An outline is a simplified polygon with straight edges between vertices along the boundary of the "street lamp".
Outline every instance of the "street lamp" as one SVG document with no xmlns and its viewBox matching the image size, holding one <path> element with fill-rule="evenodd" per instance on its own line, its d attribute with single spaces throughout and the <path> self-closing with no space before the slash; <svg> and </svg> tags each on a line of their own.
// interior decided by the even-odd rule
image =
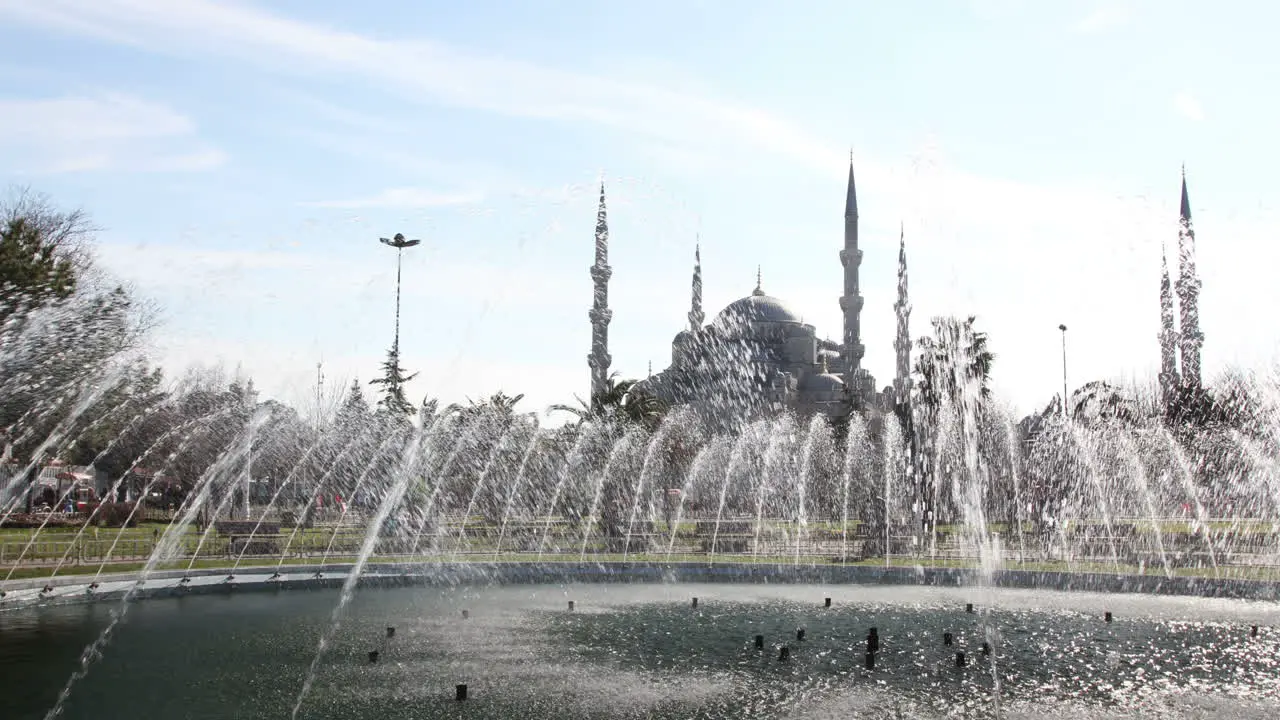
<svg viewBox="0 0 1280 720">
<path fill-rule="evenodd" d="M 1067 365 L 1066 342 L 1066 336 L 1067 326 L 1060 323 L 1059 328 L 1062 334 L 1062 357 L 1063 379 L 1062 410 L 1064 417 L 1067 415 Z"/>
<path fill-rule="evenodd" d="M 402 234 L 398 233 L 391 239 L 380 237 L 380 241 L 384 244 L 397 249 L 397 272 L 396 295 L 395 330 L 393 345 L 394 351 L 398 354 L 398 341 L 399 335 L 401 283 L 401 266 L 403 249 L 418 245 L 421 241 L 417 239 L 408 240 Z"/>
</svg>

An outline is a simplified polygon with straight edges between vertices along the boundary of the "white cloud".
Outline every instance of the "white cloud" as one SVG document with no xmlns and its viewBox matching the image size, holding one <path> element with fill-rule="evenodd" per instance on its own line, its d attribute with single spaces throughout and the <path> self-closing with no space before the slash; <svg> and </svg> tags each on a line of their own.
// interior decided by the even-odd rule
<svg viewBox="0 0 1280 720">
<path fill-rule="evenodd" d="M 1181 91 L 1175 94 L 1173 101 L 1174 108 L 1179 114 L 1188 119 L 1197 122 L 1203 121 L 1205 117 L 1202 107 L 1198 99 L 1188 92 Z"/>
<path fill-rule="evenodd" d="M 325 208 L 354 209 L 384 208 L 405 209 L 440 207 L 475 204 L 481 202 L 484 198 L 483 194 L 478 192 L 461 192 L 445 193 L 421 188 L 401 187 L 387 189 L 373 196 L 342 200 L 319 201 L 303 203 L 304 206 Z"/>
<path fill-rule="evenodd" d="M 223 164 L 226 159 L 222 151 L 202 146 L 196 136 L 196 126 L 189 118 L 164 105 L 123 94 L 104 94 L 96 96 L 29 99 L 0 99 L 0 148 L 13 159 L 11 166 L 21 171 L 48 173 L 112 170 L 165 172 L 207 170 Z"/>
<path fill-rule="evenodd" d="M 37 4 L 0 0 L 0 14 L 17 21 L 175 54 L 197 52 L 249 61 L 272 71 L 294 74 L 345 75 L 377 84 L 410 99 L 434 104 L 489 111 L 516 117 L 591 123 L 671 141 L 696 139 L 701 145 L 746 142 L 814 166 L 826 165 L 839 150 L 813 139 L 778 116 L 697 93 L 680 93 L 654 85 L 621 82 L 585 74 L 540 67 L 504 58 L 473 55 L 430 42 L 386 40 L 303 22 L 244 4 L 203 0 L 44 0 Z"/>
<path fill-rule="evenodd" d="M 1102 33 L 1118 29 L 1129 24 L 1132 19 L 1132 11 L 1128 5 L 1114 2 L 1109 2 L 1097 8 L 1073 25 L 1072 29 L 1079 33 L 1092 34 Z"/>
</svg>

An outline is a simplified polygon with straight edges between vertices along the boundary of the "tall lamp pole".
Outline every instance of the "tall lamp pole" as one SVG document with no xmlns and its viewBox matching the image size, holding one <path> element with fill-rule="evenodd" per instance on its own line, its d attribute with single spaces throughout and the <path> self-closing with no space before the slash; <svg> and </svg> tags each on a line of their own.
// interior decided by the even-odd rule
<svg viewBox="0 0 1280 720">
<path fill-rule="evenodd" d="M 393 343 L 393 349 L 398 358 L 398 347 L 400 316 L 401 278 L 401 266 L 403 249 L 418 245 L 421 241 L 417 239 L 408 240 L 402 234 L 398 233 L 391 239 L 380 237 L 380 241 L 384 244 L 397 249 L 396 307 L 395 314 L 395 333 Z"/>
<path fill-rule="evenodd" d="M 1067 415 L 1067 404 L 1068 400 L 1067 393 L 1067 365 L 1066 336 L 1067 326 L 1060 323 L 1059 328 L 1062 334 L 1062 361 L 1063 383 L 1062 406 L 1062 410 L 1064 417 Z"/>
</svg>

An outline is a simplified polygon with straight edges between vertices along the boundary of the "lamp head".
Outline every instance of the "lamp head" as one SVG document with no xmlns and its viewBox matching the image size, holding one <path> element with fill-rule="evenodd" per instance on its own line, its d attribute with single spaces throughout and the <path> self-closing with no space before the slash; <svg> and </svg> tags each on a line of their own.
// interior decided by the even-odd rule
<svg viewBox="0 0 1280 720">
<path fill-rule="evenodd" d="M 397 233 L 392 239 L 384 238 L 379 238 L 383 244 L 400 249 L 416 246 L 422 242 L 418 239 L 406 239 L 403 234 Z"/>
</svg>

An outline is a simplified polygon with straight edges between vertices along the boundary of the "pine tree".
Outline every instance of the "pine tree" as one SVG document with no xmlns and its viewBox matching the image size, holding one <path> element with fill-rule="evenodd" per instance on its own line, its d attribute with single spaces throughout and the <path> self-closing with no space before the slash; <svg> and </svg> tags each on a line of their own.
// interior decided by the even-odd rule
<svg viewBox="0 0 1280 720">
<path fill-rule="evenodd" d="M 336 414 L 336 425 L 341 428 L 351 428 L 359 424 L 369 416 L 370 412 L 368 404 L 364 397 L 359 380 L 355 379 L 352 383 L 351 387 Z"/>
<path fill-rule="evenodd" d="M 405 371 L 399 364 L 398 346 L 393 344 L 388 353 L 388 357 L 382 364 L 383 372 L 382 377 L 372 380 L 369 384 L 382 385 L 382 397 L 378 402 L 379 410 L 386 411 L 398 416 L 410 416 L 415 413 L 415 407 L 408 400 L 405 394 L 404 385 L 414 379 L 417 373 L 406 376 Z"/>
</svg>

